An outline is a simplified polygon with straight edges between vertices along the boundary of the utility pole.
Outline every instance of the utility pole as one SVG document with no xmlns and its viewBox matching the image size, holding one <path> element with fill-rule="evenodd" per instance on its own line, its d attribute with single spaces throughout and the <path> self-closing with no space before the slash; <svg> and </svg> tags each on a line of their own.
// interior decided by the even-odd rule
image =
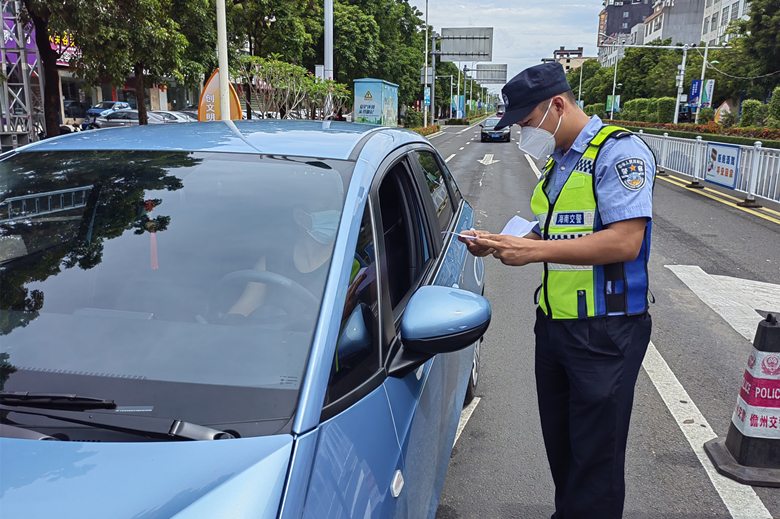
<svg viewBox="0 0 780 519">
<path fill-rule="evenodd" d="M 324 0 L 324 73 L 325 79 L 333 79 L 334 72 L 333 69 L 333 0 Z"/>
<path fill-rule="evenodd" d="M 430 108 L 431 114 L 431 124 L 435 124 L 435 104 L 436 66 L 436 43 L 435 45 L 436 38 L 436 34 L 434 31 L 431 35 L 431 51 L 432 69 L 432 73 L 431 98 Z"/>
<path fill-rule="evenodd" d="M 580 108 L 583 108 L 579 105 L 581 105 L 582 87 L 583 71 L 584 65 L 584 61 L 580 66 L 580 77 L 579 81 L 578 98 L 578 106 L 580 106 Z"/>
<path fill-rule="evenodd" d="M 425 37 L 425 47 L 424 70 L 424 93 L 428 87 L 428 0 L 426 0 L 426 15 L 425 22 L 426 26 Z M 423 106 L 424 116 L 424 127 L 428 127 L 427 121 L 428 117 L 428 108 Z M 429 101 L 433 104 L 432 100 Z"/>
<path fill-rule="evenodd" d="M 612 104 L 610 112 L 610 120 L 613 120 L 614 111 L 615 111 L 616 100 L 615 96 L 616 92 L 616 78 L 619 59 L 616 59 L 614 67 L 613 85 L 612 94 Z"/>
<path fill-rule="evenodd" d="M 703 98 L 704 90 L 705 82 L 704 84 L 705 77 L 705 73 L 708 62 L 708 55 L 709 45 L 705 43 L 705 50 L 702 67 L 700 89 L 699 98 L 696 110 L 695 119 L 695 124 L 698 124 L 699 120 L 699 114 L 701 109 Z"/>
<path fill-rule="evenodd" d="M 225 0 L 217 0 L 216 4 L 217 18 L 217 32 L 218 40 L 217 44 L 218 50 L 219 83 L 220 97 L 219 95 L 220 120 L 227 121 L 231 119 L 230 108 L 229 74 L 227 44 L 226 29 L 226 13 Z"/>
<path fill-rule="evenodd" d="M 679 116 L 679 110 L 681 98 L 683 91 L 684 79 L 686 62 L 687 58 L 687 54 L 689 47 L 686 43 L 683 47 L 683 55 L 682 64 L 678 68 L 679 72 L 676 78 L 678 87 L 677 91 L 677 95 L 675 104 L 674 123 L 675 125 L 678 124 Z"/>
<path fill-rule="evenodd" d="M 455 104 L 456 106 L 456 117 L 457 119 L 460 115 L 460 105 L 459 101 L 460 95 L 460 79 L 461 75 L 460 62 L 458 62 L 458 81 L 457 96 Z"/>
</svg>

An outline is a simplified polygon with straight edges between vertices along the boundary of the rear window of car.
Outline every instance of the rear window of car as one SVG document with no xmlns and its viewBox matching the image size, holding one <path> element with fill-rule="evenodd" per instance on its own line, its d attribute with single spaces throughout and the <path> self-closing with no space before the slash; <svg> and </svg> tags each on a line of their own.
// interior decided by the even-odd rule
<svg viewBox="0 0 780 519">
<path fill-rule="evenodd" d="M 10 368 L 2 373 L 4 390 L 87 395 L 115 400 L 119 406 L 142 407 L 145 416 L 171 417 L 200 424 L 233 424 L 243 437 L 282 428 L 293 415 L 325 285 L 345 193 L 353 168 L 353 162 L 292 157 L 153 151 L 23 152 L 0 162 L 0 355 Z"/>
</svg>

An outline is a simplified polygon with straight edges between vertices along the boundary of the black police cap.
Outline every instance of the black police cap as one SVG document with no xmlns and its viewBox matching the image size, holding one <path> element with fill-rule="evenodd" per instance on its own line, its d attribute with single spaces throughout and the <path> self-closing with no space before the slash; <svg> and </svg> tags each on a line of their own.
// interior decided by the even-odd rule
<svg viewBox="0 0 780 519">
<path fill-rule="evenodd" d="M 531 67 L 524 70 L 511 79 L 502 89 L 502 95 L 505 105 L 505 113 L 495 128 L 499 129 L 519 122 L 527 117 L 539 103 L 570 90 L 562 64 L 555 62 L 550 62 Z"/>
</svg>

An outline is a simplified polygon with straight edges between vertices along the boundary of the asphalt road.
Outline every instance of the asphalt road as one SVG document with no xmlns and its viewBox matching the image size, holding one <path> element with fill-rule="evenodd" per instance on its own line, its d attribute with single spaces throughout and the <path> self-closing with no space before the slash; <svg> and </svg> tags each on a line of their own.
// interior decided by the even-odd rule
<svg viewBox="0 0 780 519">
<path fill-rule="evenodd" d="M 696 405 L 704 419 L 701 424 L 675 418 L 659 392 L 657 383 L 643 368 L 638 379 L 626 463 L 627 498 L 624 517 L 629 519 L 690 518 L 732 518 L 780 517 L 780 489 L 742 487 L 731 490 L 709 475 L 703 463 L 684 433 L 685 427 L 700 427 L 722 437 L 727 432 L 752 343 L 735 329 L 736 321 L 706 305 L 706 297 L 691 289 L 669 266 L 700 266 L 703 275 L 726 276 L 772 284 L 780 283 L 780 223 L 780 213 L 758 211 L 770 220 L 741 211 L 678 185 L 680 180 L 658 178 L 654 193 L 654 230 L 650 265 L 651 289 L 657 302 L 650 308 L 654 323 L 652 342 L 688 395 L 683 406 Z M 436 519 L 495 518 L 548 518 L 553 512 L 553 487 L 541 438 L 533 369 L 533 294 L 540 281 L 541 266 L 507 267 L 488 256 L 486 260 L 486 295 L 492 303 L 493 321 L 483 344 L 480 382 L 477 393 L 481 398 L 454 448 Z M 498 232 L 515 213 L 532 220 L 529 202 L 537 177 L 524 154 L 517 148 L 518 129 L 514 129 L 511 143 L 480 143 L 478 127 L 450 127 L 430 140 L 448 162 L 462 191 L 478 212 L 478 228 Z M 780 298 L 770 291 L 760 304 L 759 310 L 780 312 Z M 484 159 L 492 153 L 494 162 Z"/>
</svg>

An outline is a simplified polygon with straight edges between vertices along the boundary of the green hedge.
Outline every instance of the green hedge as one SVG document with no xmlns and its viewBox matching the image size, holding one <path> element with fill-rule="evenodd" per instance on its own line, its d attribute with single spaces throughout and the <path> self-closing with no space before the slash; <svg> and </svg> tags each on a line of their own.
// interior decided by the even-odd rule
<svg viewBox="0 0 780 519">
<path fill-rule="evenodd" d="M 657 111 L 658 115 L 658 123 L 665 124 L 674 122 L 676 100 L 671 97 L 664 97 L 659 99 L 657 103 L 658 107 Z"/>
<path fill-rule="evenodd" d="M 646 128 L 634 127 L 629 125 L 621 124 L 621 126 L 632 131 L 638 133 L 641 129 L 644 133 L 656 135 L 662 135 L 666 133 L 671 137 L 676 137 L 694 139 L 698 136 L 702 136 L 703 140 L 741 145 L 753 146 L 757 139 L 724 135 L 708 134 L 704 135 L 699 133 L 687 132 L 668 130 L 663 130 L 652 128 Z M 772 140 L 761 140 L 762 147 L 767 148 L 780 149 L 780 141 Z"/>
<path fill-rule="evenodd" d="M 755 126 L 759 123 L 761 108 L 763 104 L 757 100 L 749 99 L 742 102 L 742 114 L 739 123 L 739 127 L 746 127 Z"/>
</svg>

